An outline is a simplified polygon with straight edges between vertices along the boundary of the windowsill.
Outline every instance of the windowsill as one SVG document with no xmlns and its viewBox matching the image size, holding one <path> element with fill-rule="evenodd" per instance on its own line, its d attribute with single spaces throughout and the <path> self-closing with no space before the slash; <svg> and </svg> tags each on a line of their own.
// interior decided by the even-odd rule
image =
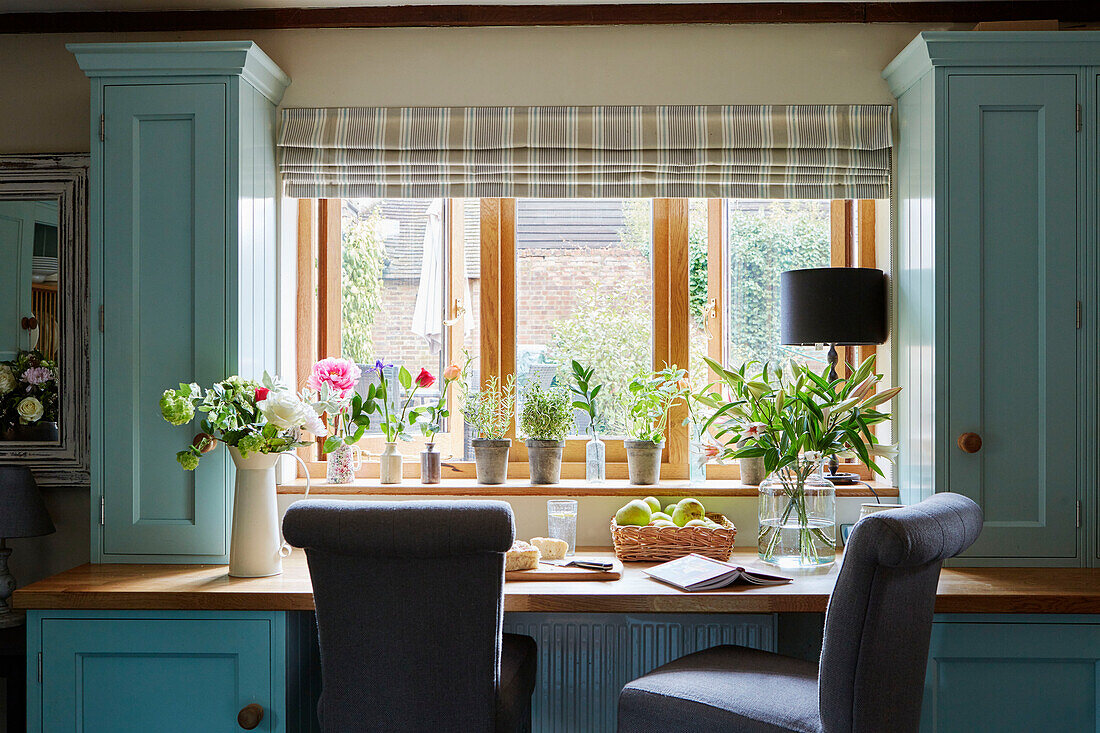
<svg viewBox="0 0 1100 733">
<path fill-rule="evenodd" d="M 759 487 L 742 484 L 738 481 L 710 480 L 696 486 L 682 480 L 663 481 L 654 486 L 631 485 L 625 480 L 610 480 L 602 484 L 593 484 L 581 479 L 564 479 L 557 485 L 533 485 L 526 479 L 510 480 L 500 485 L 478 484 L 475 479 L 448 479 L 433 485 L 421 484 L 417 478 L 407 478 L 400 484 L 381 484 L 378 479 L 358 479 L 349 484 L 328 484 L 322 479 L 314 479 L 310 493 L 322 495 L 360 495 L 383 496 L 406 495 L 431 496 L 563 496 L 576 497 L 599 496 L 633 496 L 648 494 L 665 497 L 692 496 L 757 497 Z M 874 494 L 866 486 L 858 485 L 837 487 L 836 494 L 839 498 L 873 498 Z M 278 486 L 278 494 L 300 495 L 305 493 L 306 483 L 304 479 L 298 478 Z M 895 498 L 899 496 L 899 489 L 879 482 L 869 482 L 880 498 Z"/>
</svg>

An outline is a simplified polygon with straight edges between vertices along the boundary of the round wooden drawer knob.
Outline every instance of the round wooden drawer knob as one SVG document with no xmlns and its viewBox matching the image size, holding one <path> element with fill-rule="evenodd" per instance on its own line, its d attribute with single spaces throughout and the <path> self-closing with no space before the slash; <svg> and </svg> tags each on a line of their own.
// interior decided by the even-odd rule
<svg viewBox="0 0 1100 733">
<path fill-rule="evenodd" d="M 239 712 L 237 718 L 237 722 L 242 729 L 249 730 L 255 729 L 260 723 L 264 716 L 264 710 L 262 706 L 256 703 L 252 703 L 242 708 Z"/>
<path fill-rule="evenodd" d="M 957 443 L 958 447 L 965 453 L 977 453 L 981 448 L 983 443 L 980 435 L 972 432 L 968 432 L 959 436 Z"/>
</svg>

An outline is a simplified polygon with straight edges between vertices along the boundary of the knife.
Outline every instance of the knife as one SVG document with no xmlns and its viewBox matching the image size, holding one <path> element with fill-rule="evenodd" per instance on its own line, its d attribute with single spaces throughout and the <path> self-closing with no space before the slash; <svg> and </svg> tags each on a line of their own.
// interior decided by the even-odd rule
<svg viewBox="0 0 1100 733">
<path fill-rule="evenodd" d="M 572 566 L 584 569 L 603 571 L 610 571 L 614 565 L 610 562 L 595 560 L 540 560 L 541 563 L 562 567 L 567 567 Z"/>
</svg>

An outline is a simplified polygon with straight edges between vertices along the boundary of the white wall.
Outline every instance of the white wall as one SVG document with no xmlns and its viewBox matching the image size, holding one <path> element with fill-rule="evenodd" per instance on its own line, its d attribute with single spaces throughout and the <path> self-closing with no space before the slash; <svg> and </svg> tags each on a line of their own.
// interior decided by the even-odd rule
<svg viewBox="0 0 1100 733">
<path fill-rule="evenodd" d="M 0 35 L 0 153 L 79 152 L 89 150 L 89 83 L 64 45 L 73 42 L 235 39 L 253 39 L 294 79 L 283 100 L 286 106 L 355 106 L 581 104 L 892 103 L 880 70 L 920 31 L 947 28 L 899 24 L 847 25 L 642 26 L 616 27 L 245 31 L 210 33 L 43 35 Z M 22 584 L 88 560 L 89 513 L 86 489 L 46 489 L 58 533 L 46 538 L 13 541 L 12 568 Z M 612 498 L 586 502 L 581 511 L 582 543 L 603 535 L 608 515 L 621 502 Z M 545 514 L 542 500 L 526 500 L 516 506 L 522 536 L 541 533 Z M 752 521 L 753 501 L 741 500 L 727 509 L 741 527 Z M 852 521 L 858 501 L 841 502 L 841 521 Z"/>
</svg>

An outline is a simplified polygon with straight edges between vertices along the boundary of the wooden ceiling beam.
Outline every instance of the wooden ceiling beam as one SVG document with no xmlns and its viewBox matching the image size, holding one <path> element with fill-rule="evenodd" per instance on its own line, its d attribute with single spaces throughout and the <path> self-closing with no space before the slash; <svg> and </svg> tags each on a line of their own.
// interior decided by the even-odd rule
<svg viewBox="0 0 1100 733">
<path fill-rule="evenodd" d="M 0 33 L 54 33 L 252 30 L 310 28 L 466 27 L 685 24 L 819 23 L 972 23 L 991 21 L 1057 19 L 1066 22 L 1100 21 L 1100 3 L 1090 0 L 991 0 L 948 2 L 753 2 L 662 4 L 515 5 L 414 5 L 212 10 L 0 13 Z"/>
</svg>

